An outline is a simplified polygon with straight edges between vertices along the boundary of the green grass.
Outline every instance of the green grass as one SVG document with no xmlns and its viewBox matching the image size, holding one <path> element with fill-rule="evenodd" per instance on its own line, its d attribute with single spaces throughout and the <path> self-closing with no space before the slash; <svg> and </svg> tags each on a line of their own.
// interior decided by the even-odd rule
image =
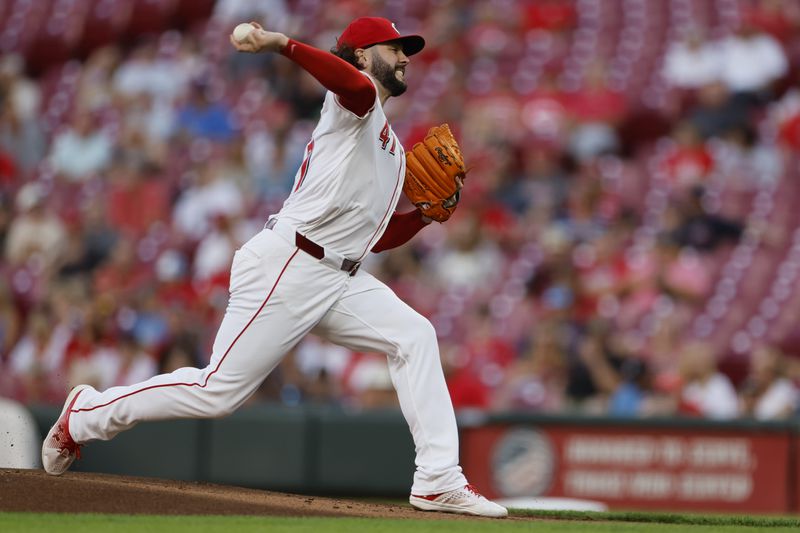
<svg viewBox="0 0 800 533">
<path fill-rule="evenodd" d="M 655 523 L 704 526 L 737 526 L 771 528 L 791 528 L 800 532 L 800 518 L 759 516 L 720 515 L 667 513 L 661 512 L 606 512 L 548 511 L 516 510 L 512 512 L 516 516 L 530 516 L 547 519 L 596 522 L 634 522 L 651 524 Z"/>
<path fill-rule="evenodd" d="M 497 520 L 453 521 L 413 520 L 388 520 L 344 518 L 295 518 L 224 516 L 159 516 L 137 515 L 62 514 L 0 513 L 0 531 L 5 533 L 28 532 L 57 533 L 111 532 L 115 533 L 168 532 L 204 533 L 209 532 L 238 532 L 345 533 L 360 531 L 394 533 L 410 531 L 416 533 L 433 532 L 438 533 L 507 532 L 530 531 L 538 533 L 588 532 L 592 533 L 661 532 L 717 533 L 742 532 L 797 533 L 800 520 L 787 518 L 732 517 L 719 516 L 635 513 L 582 513 L 536 512 L 535 515 L 544 519 L 533 521 Z M 524 516 L 524 512 L 515 512 L 514 516 Z"/>
</svg>

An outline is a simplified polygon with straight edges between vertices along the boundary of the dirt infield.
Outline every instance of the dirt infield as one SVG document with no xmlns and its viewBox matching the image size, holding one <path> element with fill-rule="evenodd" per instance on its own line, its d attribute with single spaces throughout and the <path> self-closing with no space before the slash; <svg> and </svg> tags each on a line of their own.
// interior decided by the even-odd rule
<svg viewBox="0 0 800 533">
<path fill-rule="evenodd" d="M 180 515 L 234 515 L 302 516 L 447 519 L 471 519 L 452 515 L 415 511 L 409 506 L 405 506 L 296 495 L 201 483 L 73 472 L 57 477 L 49 476 L 41 470 L 0 469 L 0 511 L 141 514 Z"/>
</svg>

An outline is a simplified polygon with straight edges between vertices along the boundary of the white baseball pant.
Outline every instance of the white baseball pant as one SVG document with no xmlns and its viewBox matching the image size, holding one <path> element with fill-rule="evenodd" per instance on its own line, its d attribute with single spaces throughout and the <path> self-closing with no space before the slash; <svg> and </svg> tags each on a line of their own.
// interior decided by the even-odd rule
<svg viewBox="0 0 800 533">
<path fill-rule="evenodd" d="M 363 270 L 352 276 L 316 259 L 295 247 L 275 232 L 265 229 L 245 244 L 234 256 L 231 273 L 229 303 L 216 337 L 209 365 L 204 369 L 182 368 L 131 386 L 115 387 L 99 393 L 90 388 L 79 396 L 70 414 L 70 432 L 75 441 L 107 440 L 140 422 L 170 419 L 220 417 L 232 413 L 250 397 L 291 348 L 310 331 L 353 350 L 387 353 L 391 377 L 415 444 L 417 465 L 411 493 L 422 495 L 433 494 L 463 487 L 466 483 L 458 462 L 458 437 L 455 417 L 440 362 L 436 333 L 430 322 L 401 301 L 389 288 Z"/>
</svg>

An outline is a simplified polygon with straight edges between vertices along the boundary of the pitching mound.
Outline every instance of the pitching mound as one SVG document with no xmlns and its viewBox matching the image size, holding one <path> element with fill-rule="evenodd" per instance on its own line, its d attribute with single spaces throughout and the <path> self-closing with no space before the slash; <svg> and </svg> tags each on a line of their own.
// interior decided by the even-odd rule
<svg viewBox="0 0 800 533">
<path fill-rule="evenodd" d="M 74 472 L 70 472 L 58 477 L 49 476 L 40 470 L 0 469 L 0 511 L 185 515 L 244 515 L 301 516 L 402 518 L 457 519 L 466 517 L 416 511 L 409 506 L 403 506 L 295 495 L 211 484 Z"/>
</svg>

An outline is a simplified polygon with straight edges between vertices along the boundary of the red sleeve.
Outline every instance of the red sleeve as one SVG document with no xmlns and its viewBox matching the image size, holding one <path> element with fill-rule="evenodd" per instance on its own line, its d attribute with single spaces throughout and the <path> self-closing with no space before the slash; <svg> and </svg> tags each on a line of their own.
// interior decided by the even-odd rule
<svg viewBox="0 0 800 533">
<path fill-rule="evenodd" d="M 325 88 L 338 95 L 340 103 L 347 109 L 359 116 L 364 116 L 374 105 L 376 94 L 375 88 L 371 81 L 356 68 L 340 58 L 332 54 L 289 38 L 288 43 L 281 53 L 302 67 L 316 78 Z"/>
<path fill-rule="evenodd" d="M 385 231 L 371 251 L 376 253 L 403 245 L 428 224 L 423 220 L 421 211 L 417 210 L 402 214 L 394 213 L 391 218 Z"/>
</svg>

